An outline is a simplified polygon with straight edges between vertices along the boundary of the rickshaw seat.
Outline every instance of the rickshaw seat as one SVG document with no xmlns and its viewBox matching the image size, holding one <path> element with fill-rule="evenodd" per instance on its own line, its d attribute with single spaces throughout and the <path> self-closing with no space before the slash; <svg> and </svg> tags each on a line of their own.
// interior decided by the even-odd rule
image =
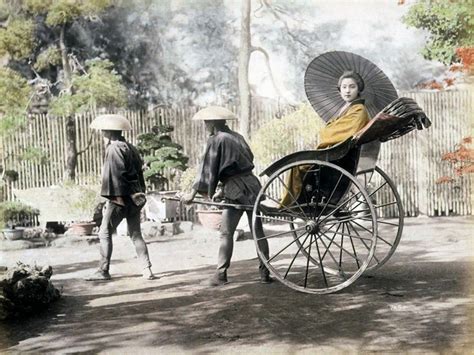
<svg viewBox="0 0 474 355">
<path fill-rule="evenodd" d="M 344 141 L 328 148 L 315 150 L 307 150 L 295 152 L 285 156 L 274 162 L 259 174 L 259 176 L 269 176 L 281 168 L 288 164 L 300 161 L 307 160 L 311 160 L 315 159 L 318 160 L 331 162 L 336 161 L 345 157 L 354 146 L 352 137 Z"/>
</svg>

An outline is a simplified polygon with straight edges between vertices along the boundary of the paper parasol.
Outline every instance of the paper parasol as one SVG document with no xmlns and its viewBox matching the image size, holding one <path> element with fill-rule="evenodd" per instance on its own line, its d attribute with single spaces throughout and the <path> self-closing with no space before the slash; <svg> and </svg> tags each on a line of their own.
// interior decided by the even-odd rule
<svg viewBox="0 0 474 355">
<path fill-rule="evenodd" d="M 304 81 L 305 91 L 308 99 L 312 106 L 321 118 L 326 122 L 335 117 L 345 103 L 340 94 L 337 87 L 338 81 L 343 72 L 350 70 L 357 72 L 364 79 L 365 87 L 361 94 L 361 98 L 365 99 L 365 105 L 371 117 L 373 117 L 394 100 L 398 98 L 397 92 L 389 79 L 375 64 L 359 55 L 353 53 L 341 51 L 327 52 L 315 58 L 309 65 L 306 71 Z"/>
</svg>

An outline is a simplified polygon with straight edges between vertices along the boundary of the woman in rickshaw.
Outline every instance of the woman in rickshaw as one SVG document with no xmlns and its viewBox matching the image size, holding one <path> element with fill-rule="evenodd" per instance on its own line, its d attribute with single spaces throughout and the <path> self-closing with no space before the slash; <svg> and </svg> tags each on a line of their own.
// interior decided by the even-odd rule
<svg viewBox="0 0 474 355">
<path fill-rule="evenodd" d="M 345 104 L 341 109 L 336 117 L 328 121 L 327 125 L 320 131 L 320 140 L 317 149 L 321 149 L 328 148 L 336 144 L 340 143 L 353 136 L 367 124 L 370 120 L 369 115 L 364 104 L 364 99 L 360 98 L 360 93 L 364 90 L 365 84 L 363 79 L 357 72 L 351 71 L 345 71 L 338 80 L 338 90 Z M 304 167 L 291 169 L 286 185 L 290 191 L 286 190 L 283 194 L 280 202 L 281 206 L 287 206 L 292 204 L 299 195 L 302 189 L 302 179 L 305 172 Z"/>
</svg>

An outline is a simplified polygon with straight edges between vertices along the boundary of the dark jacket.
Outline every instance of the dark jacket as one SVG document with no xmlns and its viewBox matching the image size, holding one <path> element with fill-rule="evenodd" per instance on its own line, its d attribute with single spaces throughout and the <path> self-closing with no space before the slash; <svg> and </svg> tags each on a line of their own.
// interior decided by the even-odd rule
<svg viewBox="0 0 474 355">
<path fill-rule="evenodd" d="M 102 182 L 101 195 L 104 197 L 127 196 L 139 192 L 145 192 L 145 183 L 142 170 L 143 162 L 137 149 L 131 144 L 127 142 L 122 136 L 120 140 L 113 141 L 106 147 L 104 165 L 102 175 Z"/>
<path fill-rule="evenodd" d="M 214 194 L 219 181 L 224 183 L 232 177 L 240 175 L 250 174 L 254 167 L 253 160 L 253 154 L 242 136 L 226 127 L 224 129 L 209 137 L 207 143 L 205 152 L 200 166 L 198 171 L 198 175 L 193 187 L 198 192 L 206 194 L 210 197 Z"/>
</svg>

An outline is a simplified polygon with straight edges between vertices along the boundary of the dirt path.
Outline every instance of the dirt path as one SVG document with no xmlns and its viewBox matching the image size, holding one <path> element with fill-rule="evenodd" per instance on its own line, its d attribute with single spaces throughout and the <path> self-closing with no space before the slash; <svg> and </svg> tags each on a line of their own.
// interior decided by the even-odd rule
<svg viewBox="0 0 474 355">
<path fill-rule="evenodd" d="M 112 272 L 113 280 L 106 283 L 87 283 L 81 280 L 96 267 L 98 254 L 97 245 L 74 248 L 48 248 L 1 252 L 1 265 L 12 265 L 17 259 L 28 263 L 51 264 L 55 271 L 52 282 L 63 291 L 63 298 L 48 311 L 22 322 L 18 321 L 0 325 L 0 352 L 16 352 L 190 353 L 224 352 L 229 353 L 278 353 L 313 352 L 331 353 L 372 351 L 449 352 L 466 353 L 472 348 L 473 320 L 472 278 L 474 248 L 472 232 L 473 219 L 463 218 L 407 219 L 401 244 L 392 260 L 373 277 L 362 277 L 354 284 L 337 294 L 318 296 L 298 293 L 278 283 L 263 285 L 258 282 L 257 262 L 252 239 L 237 242 L 229 275 L 231 284 L 213 290 L 199 284 L 213 273 L 218 243 L 215 233 L 197 230 L 168 241 L 149 244 L 152 261 L 160 279 L 152 281 L 142 280 L 139 276 L 130 242 L 124 238 L 115 239 Z"/>
</svg>

